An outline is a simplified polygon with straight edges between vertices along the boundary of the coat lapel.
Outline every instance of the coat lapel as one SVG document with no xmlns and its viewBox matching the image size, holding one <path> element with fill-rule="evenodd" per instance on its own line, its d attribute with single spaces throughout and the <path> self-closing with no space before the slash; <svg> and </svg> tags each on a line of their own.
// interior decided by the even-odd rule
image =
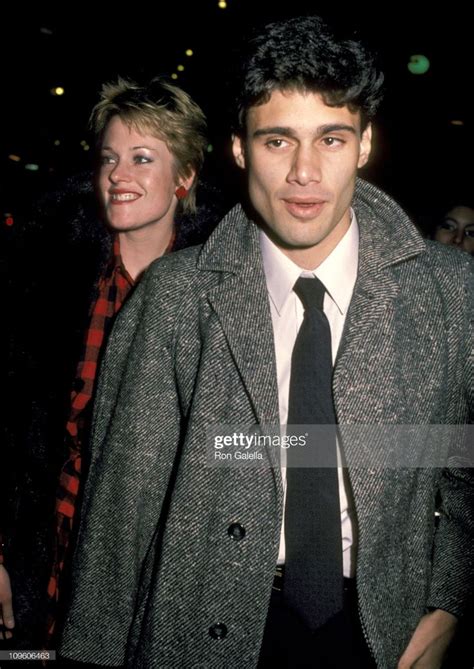
<svg viewBox="0 0 474 669">
<path fill-rule="evenodd" d="M 406 401 L 402 374 L 401 357 L 416 347 L 416 333 L 412 323 L 409 309 L 399 303 L 402 298 L 397 276 L 396 266 L 423 252 L 426 246 L 410 221 L 398 207 L 375 187 L 359 182 L 354 203 L 360 232 L 359 263 L 358 275 L 334 371 L 333 386 L 336 411 L 343 437 L 350 432 L 348 425 L 391 425 L 404 423 L 410 414 L 410 408 Z M 344 451 L 349 467 L 357 465 L 361 458 L 366 463 L 370 460 L 376 467 L 384 463 L 388 451 L 381 442 L 377 448 L 351 433 L 344 441 Z M 387 202 L 379 202 L 375 214 L 373 203 L 385 198 Z"/>
<path fill-rule="evenodd" d="M 333 384 L 337 415 L 339 422 L 371 422 L 371 418 L 377 413 L 377 407 L 380 397 L 380 392 L 371 392 L 371 386 L 386 389 L 386 382 L 394 377 L 392 367 L 395 363 L 394 357 L 384 355 L 388 349 L 393 330 L 395 303 L 399 290 L 398 286 L 389 268 L 381 272 L 363 273 L 361 266 L 350 306 L 336 362 Z M 389 391 L 397 391 L 396 386 Z"/>
<path fill-rule="evenodd" d="M 255 413 L 256 423 L 265 426 L 279 425 L 278 393 L 274 341 L 269 303 L 259 243 L 257 226 L 248 221 L 240 206 L 233 209 L 219 227 L 218 231 L 204 248 L 199 261 L 200 269 L 227 273 L 221 282 L 206 295 L 218 318 Z M 276 449 L 270 449 L 273 459 Z"/>
<path fill-rule="evenodd" d="M 360 234 L 358 275 L 336 363 L 333 382 L 336 407 L 339 422 L 356 423 L 375 422 L 374 417 L 383 422 L 393 422 L 400 417 L 395 415 L 400 385 L 397 380 L 396 358 L 393 354 L 400 343 L 394 339 L 402 329 L 395 321 L 399 287 L 394 267 L 424 251 L 425 245 L 406 215 L 386 196 L 373 186 L 359 181 L 357 185 L 354 206 L 356 211 Z M 373 204 L 377 202 L 376 213 Z"/>
</svg>

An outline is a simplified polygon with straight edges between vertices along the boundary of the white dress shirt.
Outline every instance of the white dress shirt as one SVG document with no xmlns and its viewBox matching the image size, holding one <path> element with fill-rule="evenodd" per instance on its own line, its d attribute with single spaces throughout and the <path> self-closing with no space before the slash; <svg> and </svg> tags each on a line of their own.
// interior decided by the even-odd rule
<svg viewBox="0 0 474 669">
<path fill-rule="evenodd" d="M 317 276 L 326 288 L 323 307 L 331 332 L 332 356 L 334 365 L 357 275 L 359 231 L 353 211 L 350 228 L 336 247 L 318 268 L 313 271 L 304 270 L 287 257 L 270 239 L 262 230 L 260 234 L 260 242 L 269 297 L 274 334 L 279 398 L 279 412 L 281 425 L 287 425 L 289 389 L 292 353 L 297 334 L 303 320 L 304 312 L 303 305 L 292 288 L 300 276 L 308 277 Z M 338 472 L 344 576 L 351 577 L 355 575 L 355 557 L 357 541 L 356 517 L 350 485 L 346 469 L 339 466 Z M 278 564 L 284 564 L 285 556 L 284 522 L 282 528 Z M 286 500 L 286 468 L 282 466 L 282 476 Z M 342 463 L 342 455 L 338 445 L 338 463 Z"/>
</svg>

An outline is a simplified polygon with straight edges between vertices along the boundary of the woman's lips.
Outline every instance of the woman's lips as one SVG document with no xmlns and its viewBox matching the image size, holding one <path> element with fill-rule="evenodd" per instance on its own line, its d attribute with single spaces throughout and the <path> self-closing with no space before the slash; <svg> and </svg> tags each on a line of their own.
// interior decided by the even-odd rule
<svg viewBox="0 0 474 669">
<path fill-rule="evenodd" d="M 113 205 L 121 205 L 136 201 L 138 199 L 141 197 L 139 193 L 128 191 L 111 191 L 110 194 L 109 203 Z"/>
</svg>

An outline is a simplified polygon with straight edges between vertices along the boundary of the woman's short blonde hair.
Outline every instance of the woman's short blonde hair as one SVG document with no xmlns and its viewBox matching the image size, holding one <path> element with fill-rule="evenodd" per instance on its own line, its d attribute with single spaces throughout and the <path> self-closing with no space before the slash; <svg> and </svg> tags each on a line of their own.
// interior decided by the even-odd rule
<svg viewBox="0 0 474 669">
<path fill-rule="evenodd" d="M 115 82 L 110 82 L 103 85 L 99 101 L 92 111 L 90 119 L 90 124 L 99 145 L 111 117 L 118 116 L 127 124 L 141 133 L 148 133 L 164 141 L 175 159 L 177 177 L 188 177 L 194 171 L 197 176 L 203 164 L 205 148 L 207 144 L 205 115 L 199 106 L 181 89 L 159 78 L 152 79 L 148 84 L 142 85 L 130 80 L 120 78 Z M 196 207 L 195 200 L 196 177 L 186 196 L 178 202 L 185 212 L 194 212 Z"/>
</svg>

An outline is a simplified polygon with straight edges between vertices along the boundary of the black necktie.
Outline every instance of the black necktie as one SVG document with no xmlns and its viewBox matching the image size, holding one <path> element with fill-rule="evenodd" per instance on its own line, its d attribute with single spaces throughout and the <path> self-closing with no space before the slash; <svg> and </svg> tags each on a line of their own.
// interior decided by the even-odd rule
<svg viewBox="0 0 474 669">
<path fill-rule="evenodd" d="M 306 443 L 306 449 L 324 449 L 324 467 L 295 466 L 302 452 L 301 447 L 290 447 L 287 452 L 287 491 L 285 513 L 285 542 L 286 548 L 284 592 L 285 600 L 299 615 L 312 630 L 317 629 L 342 609 L 342 596 L 343 584 L 341 522 L 337 475 L 336 422 L 332 396 L 332 372 L 331 339 L 329 324 L 323 311 L 324 285 L 316 278 L 299 278 L 293 288 L 305 308 L 304 319 L 297 336 L 292 355 L 288 418 L 288 432 L 292 434 L 291 425 L 324 425 L 323 436 L 317 439 L 318 443 Z M 309 442 L 312 435 L 308 428 Z"/>
</svg>

